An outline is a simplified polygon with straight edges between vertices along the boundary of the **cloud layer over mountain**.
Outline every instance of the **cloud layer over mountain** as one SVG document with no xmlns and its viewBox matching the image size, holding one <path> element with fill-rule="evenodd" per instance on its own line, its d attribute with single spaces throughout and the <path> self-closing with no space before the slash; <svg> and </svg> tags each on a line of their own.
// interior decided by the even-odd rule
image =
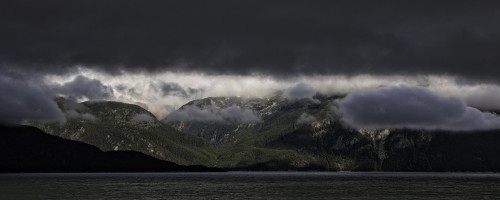
<svg viewBox="0 0 500 200">
<path fill-rule="evenodd" d="M 253 123 L 258 122 L 261 120 L 251 109 L 243 108 L 239 106 L 233 105 L 229 107 L 225 108 L 220 108 L 213 105 L 201 108 L 197 106 L 193 105 L 189 105 L 182 108 L 181 110 L 172 112 L 165 120 L 166 122 L 173 121 L 200 121 L 225 122 Z"/>
<path fill-rule="evenodd" d="M 317 91 L 312 87 L 304 83 L 300 83 L 284 90 L 284 91 L 282 96 L 287 99 L 293 101 L 297 100 L 306 99 L 314 103 L 316 103 L 319 101 L 316 99 L 314 99 L 315 94 L 316 96 Z"/>
<path fill-rule="evenodd" d="M 0 75 L 0 91 L 3 95 L 0 95 L 0 122 L 16 123 L 20 123 L 27 120 L 60 120 L 64 119 L 64 115 L 52 98 L 51 93 L 47 94 L 47 89 L 42 86 L 32 83 L 26 81 L 22 81 Z"/>
<path fill-rule="evenodd" d="M 96 79 L 91 79 L 84 76 L 78 75 L 74 79 L 59 86 L 53 86 L 53 88 L 57 94 L 61 94 L 67 96 L 71 96 L 72 98 L 98 100 L 111 98 L 113 95 L 113 90 L 108 86 L 103 85 L 102 82 Z"/>
<path fill-rule="evenodd" d="M 5 95 L 0 98 L 0 121 L 16 122 L 33 119 L 54 120 L 65 116 L 51 100 L 58 95 L 79 100 L 112 100 L 141 105 L 159 118 L 163 118 L 191 100 L 217 96 L 268 97 L 278 90 L 284 91 L 283 96 L 288 99 L 313 99 L 316 93 L 345 95 L 351 93 L 345 102 L 369 103 L 357 93 L 369 89 L 399 86 L 427 88 L 433 94 L 450 97 L 457 100 L 438 101 L 436 97 L 423 92 L 417 93 L 428 98 L 422 100 L 422 104 L 453 106 L 445 112 L 455 111 L 487 121 L 492 117 L 467 106 L 485 110 L 500 110 L 500 58 L 497 54 L 500 50 L 500 3 L 496 1 L 433 1 L 429 0 L 413 1 L 347 1 L 257 0 L 253 1 L 223 0 L 206 1 L 200 0 L 139 1 L 135 0 L 72 0 L 1 0 L 0 8 L 0 92 Z M 398 100 L 403 91 L 381 92 L 388 100 L 392 94 Z M 192 109 L 193 114 L 208 118 L 213 113 Z M 407 120 L 425 124 L 418 113 Z M 429 118 L 456 117 L 453 112 Z M 246 111 L 233 108 L 228 116 Z M 488 123 L 469 127 L 492 127 Z M 386 123 L 398 127 L 403 122 Z"/>
<path fill-rule="evenodd" d="M 434 130 L 477 130 L 500 129 L 500 116 L 490 113 L 482 112 L 475 108 L 469 107 L 461 100 L 457 98 L 444 96 L 433 92 L 427 89 L 419 87 L 403 87 L 393 87 L 374 89 L 355 92 L 351 93 L 339 102 L 339 107 L 345 122 L 350 125 L 357 128 L 377 129 L 386 128 L 404 128 Z"/>
</svg>

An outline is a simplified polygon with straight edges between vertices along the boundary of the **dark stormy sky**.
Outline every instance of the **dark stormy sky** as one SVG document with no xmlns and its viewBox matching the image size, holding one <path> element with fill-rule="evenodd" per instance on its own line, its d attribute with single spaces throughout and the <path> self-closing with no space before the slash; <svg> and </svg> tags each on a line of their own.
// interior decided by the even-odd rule
<svg viewBox="0 0 500 200">
<path fill-rule="evenodd" d="M 332 93 L 356 93 L 339 105 L 347 105 L 348 100 L 363 105 L 367 98 L 356 99 L 363 90 L 367 94 L 390 95 L 400 98 L 397 87 L 406 92 L 424 90 L 463 103 L 455 107 L 468 112 L 468 106 L 492 110 L 500 109 L 500 55 L 500 2 L 496 1 L 306 1 L 282 0 L 250 1 L 230 0 L 214 1 L 176 0 L 164 1 L 142 0 L 43 0 L 1 0 L 0 6 L 0 90 L 4 94 L 14 90 L 18 92 L 0 98 L 2 112 L 0 120 L 17 122 L 28 119 L 57 119 L 65 114 L 55 111 L 50 99 L 57 95 L 70 96 L 79 100 L 114 100 L 140 104 L 162 118 L 189 100 L 211 96 L 264 96 L 277 89 L 312 88 L 313 92 Z M 355 121 L 354 127 L 380 127 L 373 124 L 392 125 L 398 123 Z M 36 112 L 24 109 L 33 104 L 40 105 Z M 442 103 L 421 98 L 424 104 Z M 369 89 L 386 87 L 393 92 Z M 421 95 L 430 95 L 426 92 L 412 92 Z M 355 112 L 350 109 L 339 109 L 345 112 Z M 352 118 L 355 114 L 343 113 Z"/>
</svg>

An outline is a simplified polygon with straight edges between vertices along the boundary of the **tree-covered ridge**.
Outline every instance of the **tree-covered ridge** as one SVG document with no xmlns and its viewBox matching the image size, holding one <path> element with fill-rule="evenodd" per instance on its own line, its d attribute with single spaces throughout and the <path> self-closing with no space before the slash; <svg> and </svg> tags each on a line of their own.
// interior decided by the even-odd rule
<svg viewBox="0 0 500 200">
<path fill-rule="evenodd" d="M 132 150 L 144 153 L 155 157 L 161 159 L 187 165 L 204 163 L 212 161 L 215 157 L 213 150 L 202 139 L 182 133 L 165 125 L 158 121 L 154 115 L 137 105 L 107 101 L 89 102 L 77 103 L 61 99 L 57 99 L 58 103 L 67 115 L 65 122 L 45 123 L 36 123 L 36 126 L 50 134 L 73 140 L 80 141 L 94 145 L 105 151 Z"/>
<path fill-rule="evenodd" d="M 497 130 L 487 131 L 454 133 L 456 132 L 399 129 L 364 130 L 351 128 L 344 124 L 336 108 L 336 102 L 339 96 L 316 95 L 313 99 L 289 100 L 278 94 L 266 99 L 251 99 L 236 97 L 217 97 L 195 100 L 183 106 L 177 111 L 182 120 L 164 119 L 160 122 L 151 113 L 136 105 L 105 101 L 74 104 L 63 99 L 57 100 L 67 116 L 67 121 L 63 123 L 37 123 L 36 125 L 51 134 L 95 145 L 103 150 L 135 150 L 161 159 L 183 164 L 198 164 L 229 169 L 246 170 L 271 170 L 394 171 L 500 171 L 500 160 L 497 156 L 500 152 L 500 148 L 496 143 L 500 138 Z M 243 121 L 249 115 L 255 115 L 259 120 Z"/>
<path fill-rule="evenodd" d="M 227 163 L 223 166 L 240 167 L 248 167 L 252 169 L 281 169 L 295 168 L 335 170 L 353 170 L 372 171 L 376 170 L 399 171 L 500 171 L 499 159 L 494 155 L 500 153 L 500 148 L 492 141 L 500 141 L 499 130 L 466 132 L 433 131 L 401 129 L 387 129 L 373 130 L 353 129 L 344 124 L 337 110 L 336 101 L 342 96 L 332 96 L 316 95 L 313 99 L 289 100 L 278 94 L 266 99 L 249 99 L 234 97 L 216 97 L 192 101 L 179 109 L 180 113 L 188 106 L 196 106 L 201 109 L 214 105 L 221 109 L 236 105 L 242 108 L 252 109 L 260 118 L 260 122 L 244 123 L 237 123 L 229 121 L 171 120 L 165 122 L 181 131 L 199 136 L 217 146 L 224 146 L 227 152 L 223 154 L 221 160 Z"/>
</svg>

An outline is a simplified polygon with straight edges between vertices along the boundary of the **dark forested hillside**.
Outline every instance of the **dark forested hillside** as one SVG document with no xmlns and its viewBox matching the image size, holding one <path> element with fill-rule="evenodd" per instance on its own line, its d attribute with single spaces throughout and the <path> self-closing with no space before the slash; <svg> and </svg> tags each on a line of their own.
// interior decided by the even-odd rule
<svg viewBox="0 0 500 200">
<path fill-rule="evenodd" d="M 129 151 L 104 152 L 93 146 L 79 142 L 65 139 L 49 135 L 36 128 L 27 126 L 7 125 L 0 125 L 0 172 L 134 172 L 157 171 L 218 171 L 218 169 L 208 168 L 201 166 L 182 166 L 171 162 L 159 160 L 155 158 L 137 152 Z"/>
<path fill-rule="evenodd" d="M 66 115 L 66 122 L 43 123 L 38 121 L 34 125 L 49 134 L 90 144 L 99 148 L 104 151 L 136 151 L 164 160 L 170 161 L 184 165 L 205 164 L 210 162 L 215 159 L 215 154 L 209 145 L 200 138 L 180 132 L 158 121 L 155 116 L 146 110 L 136 105 L 107 101 L 75 103 L 61 98 L 58 98 L 57 102 Z"/>
</svg>

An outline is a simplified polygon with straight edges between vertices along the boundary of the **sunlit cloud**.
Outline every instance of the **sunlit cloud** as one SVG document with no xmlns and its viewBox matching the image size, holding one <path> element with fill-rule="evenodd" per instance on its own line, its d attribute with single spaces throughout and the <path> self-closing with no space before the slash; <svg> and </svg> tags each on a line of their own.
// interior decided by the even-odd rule
<svg viewBox="0 0 500 200">
<path fill-rule="evenodd" d="M 393 75 L 389 76 L 373 75 L 358 75 L 354 76 L 338 75 L 315 75 L 280 78 L 263 75 L 214 75 L 192 72 L 191 73 L 166 71 L 161 73 L 130 73 L 125 71 L 117 75 L 107 74 L 81 67 L 80 69 L 72 73 L 60 75 L 47 75 L 44 79 L 46 84 L 62 86 L 69 85 L 80 79 L 98 81 L 103 85 L 98 88 L 103 89 L 109 88 L 111 91 L 105 94 L 112 94 L 108 97 L 100 95 L 101 99 L 111 100 L 137 104 L 147 109 L 159 118 L 163 118 L 183 105 L 190 101 L 207 97 L 230 96 L 237 96 L 247 98 L 267 98 L 274 95 L 276 91 L 287 91 L 302 84 L 311 95 L 317 92 L 324 94 L 339 94 L 344 95 L 351 92 L 374 88 L 397 86 L 415 86 L 427 88 L 436 93 L 458 98 L 468 105 L 483 109 L 500 109 L 500 87 L 494 84 L 480 83 L 463 83 L 459 77 L 430 75 Z M 78 91 L 72 89 L 73 93 Z"/>
</svg>

